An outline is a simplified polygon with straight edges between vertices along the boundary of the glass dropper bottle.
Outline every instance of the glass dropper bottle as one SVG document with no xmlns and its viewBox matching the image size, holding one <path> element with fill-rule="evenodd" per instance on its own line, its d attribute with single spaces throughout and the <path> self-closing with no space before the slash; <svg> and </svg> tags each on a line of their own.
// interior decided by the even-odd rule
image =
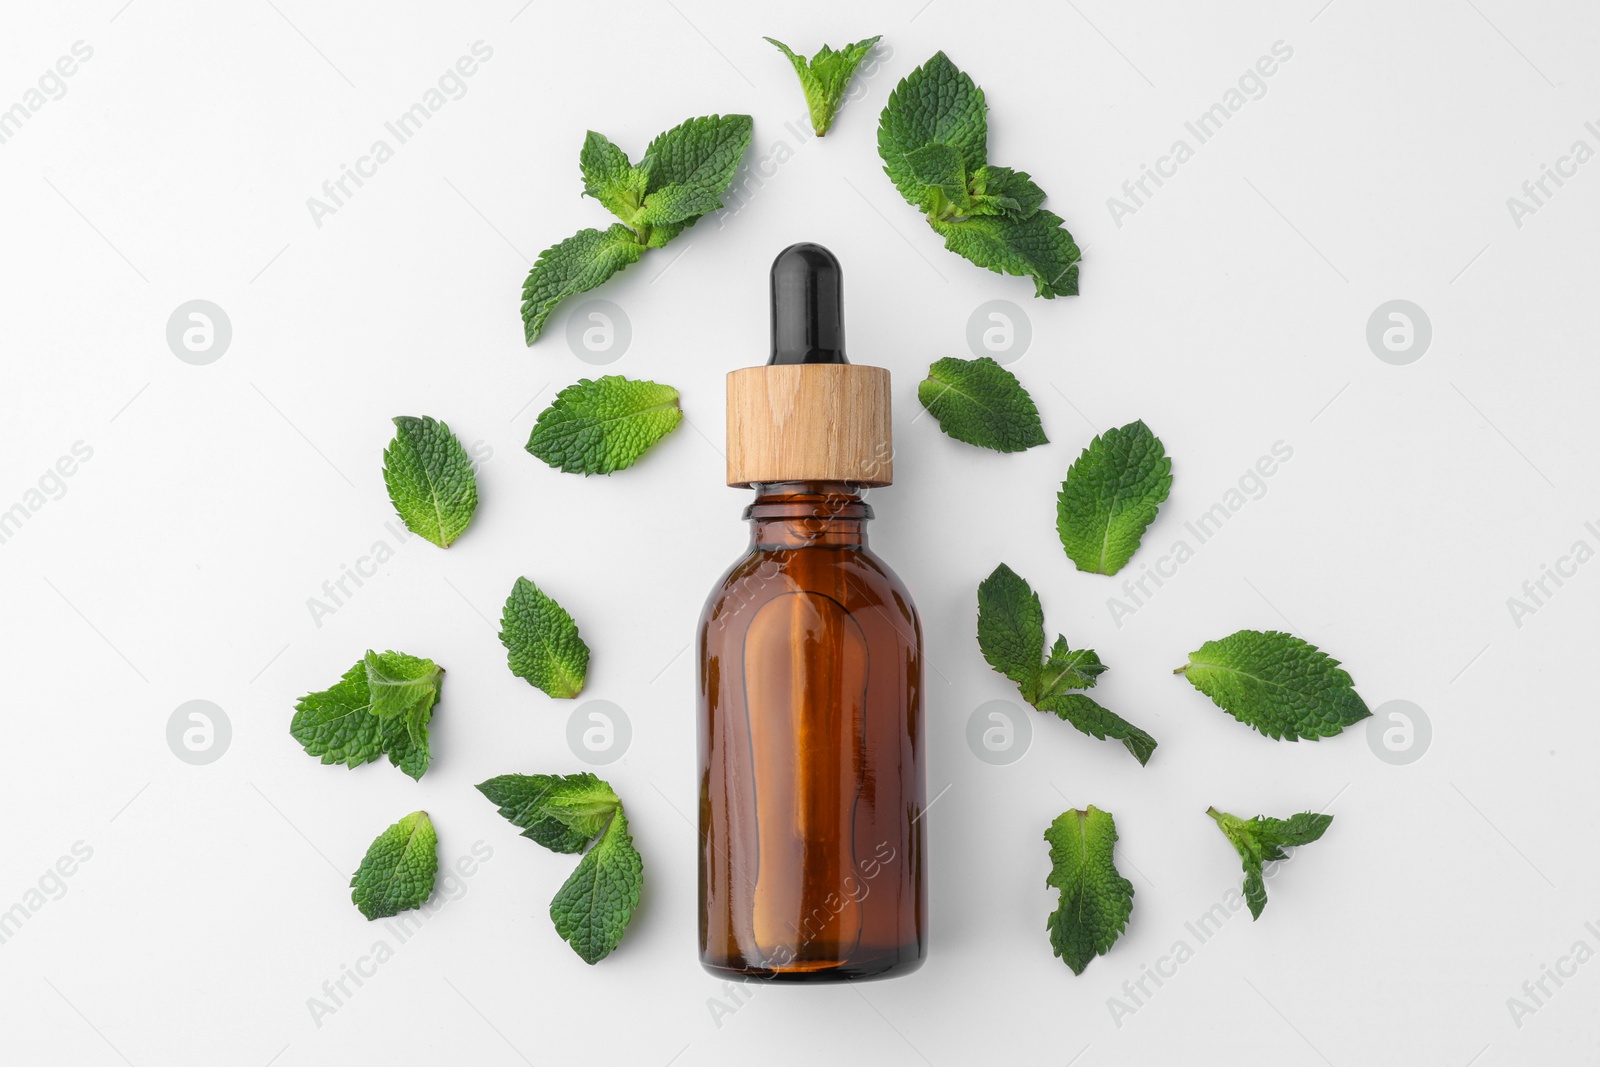
<svg viewBox="0 0 1600 1067">
<path fill-rule="evenodd" d="M 794 981 L 845 980 L 909 973 L 925 955 L 923 674 L 921 624 L 905 586 L 867 546 L 866 526 L 873 513 L 861 491 L 892 481 L 889 371 L 848 362 L 844 353 L 842 275 L 836 257 L 818 244 L 796 244 L 781 252 L 771 267 L 772 351 L 768 363 L 728 375 L 727 482 L 757 494 L 744 513 L 753 530 L 748 552 L 728 571 L 706 602 L 699 635 L 700 949 L 702 964 L 713 973 Z"/>
</svg>

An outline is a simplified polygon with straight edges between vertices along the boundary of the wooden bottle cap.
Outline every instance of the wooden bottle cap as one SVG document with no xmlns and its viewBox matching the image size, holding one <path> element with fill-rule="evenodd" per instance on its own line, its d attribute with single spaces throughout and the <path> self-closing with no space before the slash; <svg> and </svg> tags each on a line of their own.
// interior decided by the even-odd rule
<svg viewBox="0 0 1600 1067">
<path fill-rule="evenodd" d="M 729 372 L 726 381 L 727 406 L 726 427 L 727 485 L 743 487 L 761 483 L 796 481 L 844 481 L 871 488 L 892 483 L 892 444 L 890 372 L 885 368 L 844 363 L 802 363 L 749 367 Z"/>
</svg>

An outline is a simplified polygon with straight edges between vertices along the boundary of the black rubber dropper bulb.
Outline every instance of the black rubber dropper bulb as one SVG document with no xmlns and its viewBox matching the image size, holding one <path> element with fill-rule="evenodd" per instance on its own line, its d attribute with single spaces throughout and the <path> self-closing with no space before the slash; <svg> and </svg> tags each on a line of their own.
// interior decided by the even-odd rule
<svg viewBox="0 0 1600 1067">
<path fill-rule="evenodd" d="M 812 243 L 797 243 L 781 251 L 771 266 L 771 353 L 768 365 L 805 364 L 845 364 L 842 285 L 842 270 L 836 257 L 823 246 Z"/>
</svg>

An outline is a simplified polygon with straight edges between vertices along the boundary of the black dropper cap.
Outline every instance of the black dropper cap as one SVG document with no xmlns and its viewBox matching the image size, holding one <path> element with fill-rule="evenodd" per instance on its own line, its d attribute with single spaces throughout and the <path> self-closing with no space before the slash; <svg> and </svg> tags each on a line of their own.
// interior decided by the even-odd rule
<svg viewBox="0 0 1600 1067">
<path fill-rule="evenodd" d="M 836 257 L 823 246 L 812 243 L 796 243 L 784 249 L 773 262 L 770 275 L 771 299 L 771 353 L 768 365 L 807 364 L 845 364 L 842 285 L 842 270 Z"/>
</svg>

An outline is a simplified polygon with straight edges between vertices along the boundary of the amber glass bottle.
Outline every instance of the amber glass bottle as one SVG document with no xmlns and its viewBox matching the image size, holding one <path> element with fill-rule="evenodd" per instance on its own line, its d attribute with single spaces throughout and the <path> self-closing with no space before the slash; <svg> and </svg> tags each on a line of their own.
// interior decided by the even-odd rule
<svg viewBox="0 0 1600 1067">
<path fill-rule="evenodd" d="M 700 960 L 713 973 L 805 981 L 864 978 L 911 971 L 925 952 L 924 803 L 921 630 L 906 588 L 867 547 L 866 524 L 873 514 L 860 490 L 890 479 L 887 372 L 843 360 L 838 263 L 818 245 L 797 245 L 780 254 L 773 268 L 774 357 L 769 366 L 734 372 L 729 379 L 729 484 L 753 486 L 757 495 L 744 514 L 753 527 L 749 552 L 730 569 L 706 603 L 699 636 Z"/>
</svg>

